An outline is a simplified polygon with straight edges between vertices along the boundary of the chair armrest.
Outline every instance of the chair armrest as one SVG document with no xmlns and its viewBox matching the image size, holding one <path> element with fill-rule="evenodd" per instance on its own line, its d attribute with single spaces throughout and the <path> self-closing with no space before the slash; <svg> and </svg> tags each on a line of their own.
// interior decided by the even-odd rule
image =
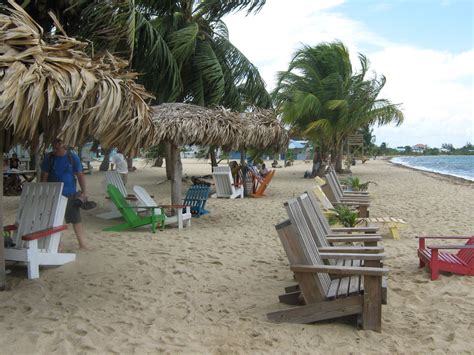
<svg viewBox="0 0 474 355">
<path fill-rule="evenodd" d="M 474 245 L 438 245 L 434 246 L 427 246 L 427 248 L 432 249 L 474 249 Z"/>
<path fill-rule="evenodd" d="M 162 208 L 183 208 L 190 207 L 192 206 L 181 204 L 183 205 L 178 205 L 179 204 L 175 205 L 157 205 L 157 207 Z"/>
<path fill-rule="evenodd" d="M 386 258 L 385 254 L 370 254 L 348 253 L 320 253 L 321 258 L 324 259 L 341 259 L 362 260 L 382 260 Z"/>
<path fill-rule="evenodd" d="M 7 225 L 5 226 L 4 227 L 4 231 L 11 232 L 9 231 L 14 231 L 18 229 L 18 226 L 16 225 Z"/>
<path fill-rule="evenodd" d="M 377 232 L 379 229 L 379 227 L 343 227 L 339 228 L 331 228 L 332 232 Z"/>
<path fill-rule="evenodd" d="M 159 208 L 158 206 L 122 206 L 124 207 L 120 207 L 118 208 L 135 209 L 154 209 L 152 210 Z"/>
<path fill-rule="evenodd" d="M 339 205 L 356 206 L 370 206 L 370 203 L 368 202 L 363 202 L 351 201 L 341 200 L 341 202 L 337 202 L 332 204 L 335 205 Z"/>
<path fill-rule="evenodd" d="M 418 236 L 415 238 L 424 239 L 469 239 L 474 238 L 474 236 Z"/>
<path fill-rule="evenodd" d="M 36 240 L 53 234 L 59 232 L 63 231 L 67 229 L 67 225 L 61 225 L 63 226 L 59 226 L 42 230 L 35 232 L 23 235 L 21 240 L 29 241 Z"/>
<path fill-rule="evenodd" d="M 337 247 L 326 247 L 318 248 L 319 252 L 322 253 L 346 253 L 344 252 L 353 253 L 380 253 L 384 251 L 384 248 L 380 246 L 374 247 L 376 246 L 345 246 L 341 247 L 335 246 Z"/>
<path fill-rule="evenodd" d="M 305 265 L 293 265 L 289 268 L 294 272 L 322 273 L 326 273 L 338 275 L 353 275 L 376 276 L 381 276 L 388 275 L 389 269 L 384 268 L 364 267 L 347 267 L 335 266 L 319 265 L 315 266 Z"/>
<path fill-rule="evenodd" d="M 382 237 L 378 236 L 362 236 L 346 237 L 342 237 L 336 236 L 338 237 L 327 237 L 327 241 L 331 243 L 338 242 L 378 242 L 383 240 Z"/>
<path fill-rule="evenodd" d="M 378 237 L 382 238 L 383 237 L 379 234 L 373 234 L 375 233 L 369 234 L 364 234 L 358 233 L 354 234 L 344 233 L 330 233 L 326 235 L 328 236 L 326 237 L 349 237 L 355 238 L 368 237 Z"/>
</svg>

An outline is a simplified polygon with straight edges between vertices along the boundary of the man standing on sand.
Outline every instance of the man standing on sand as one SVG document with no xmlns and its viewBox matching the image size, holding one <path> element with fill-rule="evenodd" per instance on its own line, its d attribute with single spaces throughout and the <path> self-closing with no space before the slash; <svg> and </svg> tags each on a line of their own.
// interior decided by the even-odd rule
<svg viewBox="0 0 474 355">
<path fill-rule="evenodd" d="M 80 200 L 85 201 L 87 198 L 85 177 L 82 171 L 82 165 L 78 156 L 74 153 L 67 150 L 60 138 L 53 141 L 53 152 L 46 155 L 41 165 L 41 182 L 63 182 L 64 185 L 62 194 L 69 199 L 68 200 L 65 215 L 65 223 L 72 223 L 79 245 L 80 249 L 89 250 L 85 243 L 85 234 L 83 226 L 81 222 L 80 207 Z M 77 192 L 76 187 L 76 177 L 78 181 L 82 192 Z"/>
<path fill-rule="evenodd" d="M 115 164 L 116 170 L 120 175 L 125 186 L 127 184 L 128 176 L 128 165 L 126 160 L 123 154 L 122 155 L 118 149 L 117 153 L 111 157 L 111 161 L 112 165 L 111 170 L 113 170 Z"/>
</svg>

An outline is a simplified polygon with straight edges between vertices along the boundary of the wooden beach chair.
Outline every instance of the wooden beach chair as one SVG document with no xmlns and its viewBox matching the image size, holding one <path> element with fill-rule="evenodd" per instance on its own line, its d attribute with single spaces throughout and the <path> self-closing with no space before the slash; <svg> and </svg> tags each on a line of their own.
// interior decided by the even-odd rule
<svg viewBox="0 0 474 355">
<path fill-rule="evenodd" d="M 329 166 L 325 177 L 331 179 L 334 183 L 334 185 L 341 195 L 350 196 L 360 196 L 369 195 L 369 192 L 365 191 L 350 191 L 342 185 L 341 184 L 333 167 Z"/>
<path fill-rule="evenodd" d="M 107 192 L 111 200 L 116 206 L 121 215 L 125 219 L 125 223 L 116 225 L 103 229 L 105 231 L 123 231 L 128 229 L 132 229 L 144 226 L 150 225 L 153 233 L 156 232 L 156 226 L 160 226 L 160 229 L 164 229 L 165 217 L 161 210 L 156 208 L 156 206 L 131 206 L 118 189 L 114 185 L 110 184 L 107 187 Z M 150 211 L 151 215 L 142 217 L 137 212 L 138 209 L 146 209 Z M 155 214 L 155 211 L 160 211 L 160 214 Z"/>
<path fill-rule="evenodd" d="M 192 185 L 188 190 L 186 194 L 184 199 L 183 204 L 191 207 L 191 213 L 193 217 L 198 217 L 198 218 L 202 215 L 210 213 L 205 208 L 205 206 L 209 196 L 209 185 Z"/>
<path fill-rule="evenodd" d="M 67 198 L 62 195 L 63 183 L 26 183 L 23 187 L 15 224 L 6 226 L 4 230 L 11 235 L 12 241 L 15 245 L 5 249 L 5 260 L 23 262 L 27 264 L 29 279 L 39 278 L 39 266 L 61 265 L 75 260 L 75 254 L 65 253 L 60 253 L 59 248 L 61 232 L 67 228 L 63 223 L 67 202 Z"/>
<path fill-rule="evenodd" d="M 110 184 L 114 185 L 125 199 L 136 204 L 138 198 L 133 194 L 129 194 L 119 173 L 115 171 L 107 171 L 105 174 L 105 189 L 107 190 L 108 185 Z M 111 219 L 118 218 L 122 217 L 122 215 L 113 202 L 109 199 L 109 203 L 108 205 L 109 211 L 97 215 L 97 217 L 104 219 Z M 140 211 L 144 211 L 143 209 Z"/>
<path fill-rule="evenodd" d="M 305 194 L 309 201 L 309 205 L 313 214 L 317 217 L 320 223 L 325 234 L 330 235 L 334 234 L 347 233 L 377 233 L 380 229 L 377 227 L 372 226 L 358 227 L 345 227 L 335 228 L 331 227 L 328 221 L 325 217 L 324 212 L 321 208 L 318 202 L 319 196 L 312 191 L 307 191 Z"/>
<path fill-rule="evenodd" d="M 362 329 L 380 332 L 382 324 L 381 320 L 382 302 L 382 277 L 388 274 L 388 269 L 372 267 L 325 265 L 323 259 L 369 260 L 380 259 L 381 254 L 357 254 L 323 253 L 319 251 L 310 235 L 309 229 L 302 218 L 298 225 L 286 221 L 276 226 L 277 231 L 290 263 L 290 268 L 294 273 L 306 305 L 281 310 L 267 314 L 268 319 L 277 322 L 308 323 L 352 315 L 358 315 Z M 337 275 L 339 278 L 331 278 L 330 275 Z"/>
<path fill-rule="evenodd" d="M 333 184 L 330 179 L 327 179 L 327 183 L 322 186 L 322 190 L 329 200 L 333 205 L 343 205 L 356 207 L 358 211 L 359 217 L 364 218 L 369 216 L 369 212 L 368 208 L 370 207 L 370 201 L 366 198 L 361 199 L 349 198 L 343 198 L 337 193 L 335 189 L 332 185 Z"/>
<path fill-rule="evenodd" d="M 259 197 L 263 197 L 266 195 L 264 193 L 271 181 L 276 171 L 276 170 L 272 169 L 265 177 L 262 181 L 258 183 L 258 186 L 255 192 L 251 194 L 252 197 L 261 198 Z"/>
<path fill-rule="evenodd" d="M 234 182 L 230 168 L 223 170 L 218 168 L 227 168 L 225 167 L 214 167 L 214 170 L 212 174 L 215 182 L 216 190 L 216 196 L 219 198 L 227 198 L 234 199 L 239 197 L 244 199 L 244 189 L 242 184 L 237 186 Z"/>
<path fill-rule="evenodd" d="M 474 236 L 420 236 L 419 239 L 419 245 L 417 253 L 419 258 L 419 267 L 421 268 L 427 265 L 431 270 L 431 280 L 437 280 L 440 271 L 449 272 L 464 275 L 474 276 Z M 426 239 L 443 240 L 459 240 L 468 239 L 465 245 L 444 245 L 426 246 Z M 454 254 L 445 252 L 440 250 L 449 250 L 458 250 L 458 252 Z"/>
<path fill-rule="evenodd" d="M 153 198 L 151 196 L 143 187 L 139 186 L 134 186 L 133 190 L 138 200 L 139 205 L 148 206 L 156 206 L 155 215 L 159 215 L 164 214 L 163 208 L 174 208 L 175 215 L 171 217 L 166 216 L 165 225 L 177 224 L 179 229 L 182 229 L 184 226 L 189 227 L 191 226 L 191 210 L 190 206 L 180 205 L 157 205 Z"/>
</svg>

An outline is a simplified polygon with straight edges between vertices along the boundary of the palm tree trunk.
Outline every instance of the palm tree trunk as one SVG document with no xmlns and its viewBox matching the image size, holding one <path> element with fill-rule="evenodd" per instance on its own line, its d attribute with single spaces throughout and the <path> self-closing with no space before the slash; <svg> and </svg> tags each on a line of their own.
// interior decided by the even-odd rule
<svg viewBox="0 0 474 355">
<path fill-rule="evenodd" d="M 133 171 L 133 158 L 127 158 L 126 161 L 127 161 L 127 165 L 128 171 Z"/>
<path fill-rule="evenodd" d="M 102 148 L 103 160 L 99 168 L 100 171 L 107 171 L 109 170 L 110 162 L 110 153 L 111 149 Z"/>
<path fill-rule="evenodd" d="M 171 145 L 170 143 L 166 143 L 165 146 L 166 155 L 165 160 L 166 176 L 167 180 L 171 180 L 172 178 L 172 168 L 173 164 L 171 160 L 172 160 L 171 155 Z"/>
<path fill-rule="evenodd" d="M 342 164 L 343 152 L 343 146 L 341 143 L 338 143 L 337 147 L 336 145 L 336 151 L 335 158 L 336 156 L 335 164 L 335 168 L 336 172 L 341 173 L 343 172 Z"/>
<path fill-rule="evenodd" d="M 2 232 L 2 236 L 0 244 L 0 291 L 6 290 L 6 281 L 5 258 L 4 248 L 3 227 L 3 173 L 0 182 L 0 229 Z M 0 132 L 0 155 L 3 159 L 4 145 L 4 132 L 3 128 Z"/>
<path fill-rule="evenodd" d="M 318 176 L 320 170 L 322 166 L 322 160 L 319 148 L 315 147 L 314 151 L 313 162 L 311 177 L 313 178 L 317 176 Z"/>
<path fill-rule="evenodd" d="M 180 156 L 180 152 L 179 147 L 173 144 L 170 144 L 170 157 L 169 161 L 172 168 L 171 191 L 172 192 L 171 201 L 173 205 L 178 205 L 182 203 L 182 164 Z M 168 161 L 167 164 L 168 167 Z"/>
<path fill-rule="evenodd" d="M 216 155 L 216 151 L 215 147 L 211 146 L 209 149 L 209 153 L 211 161 L 211 171 L 213 166 L 218 166 Z"/>
</svg>

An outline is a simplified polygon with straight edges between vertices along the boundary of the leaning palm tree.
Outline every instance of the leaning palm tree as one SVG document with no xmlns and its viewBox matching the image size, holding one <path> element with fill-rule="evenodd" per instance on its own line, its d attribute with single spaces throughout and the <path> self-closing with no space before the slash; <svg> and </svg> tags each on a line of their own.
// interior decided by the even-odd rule
<svg viewBox="0 0 474 355">
<path fill-rule="evenodd" d="M 399 105 L 393 104 L 389 100 L 377 98 L 386 82 L 385 77 L 366 79 L 369 66 L 366 56 L 360 55 L 361 70 L 354 75 L 347 48 L 340 42 L 332 43 L 324 43 L 314 47 L 305 46 L 297 51 L 287 71 L 280 73 L 277 87 L 274 92 L 275 101 L 279 111 L 283 115 L 283 119 L 305 133 L 307 137 L 317 142 L 320 146 L 328 148 L 337 170 L 342 168 L 342 150 L 344 142 L 350 134 L 354 133 L 366 125 L 395 123 L 400 125 L 403 120 L 403 113 L 399 110 Z"/>
<path fill-rule="evenodd" d="M 271 101 L 257 68 L 229 41 L 229 33 L 222 19 L 227 14 L 245 10 L 249 13 L 259 12 L 266 0 L 206 0 L 154 1 L 146 0 L 84 1 L 62 0 L 52 2 L 47 0 L 39 0 L 34 2 L 27 2 L 27 10 L 33 12 L 43 22 L 47 21 L 40 11 L 48 6 L 53 6 L 69 34 L 93 41 L 95 51 L 106 49 L 129 59 L 134 70 L 143 73 L 140 80 L 156 97 L 156 103 L 171 102 L 185 102 L 207 107 L 221 105 L 234 110 L 241 110 L 248 103 L 261 107 L 270 107 Z M 54 31 L 54 24 L 50 23 L 49 30 Z"/>
</svg>

